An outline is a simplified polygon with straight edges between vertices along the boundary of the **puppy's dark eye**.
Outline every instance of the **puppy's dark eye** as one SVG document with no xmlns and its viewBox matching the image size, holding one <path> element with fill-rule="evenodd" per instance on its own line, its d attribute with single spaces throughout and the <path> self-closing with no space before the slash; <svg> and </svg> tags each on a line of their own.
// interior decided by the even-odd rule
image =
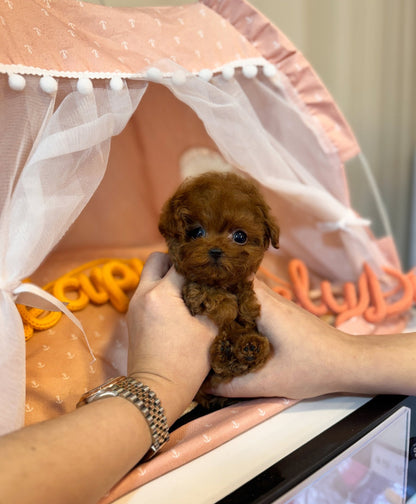
<svg viewBox="0 0 416 504">
<path fill-rule="evenodd" d="M 233 232 L 232 237 L 233 241 L 238 244 L 243 245 L 247 242 L 247 235 L 244 231 L 240 230 L 236 230 L 238 231 Z"/>
<path fill-rule="evenodd" d="M 206 236 L 206 234 L 205 229 L 201 226 L 199 226 L 188 231 L 187 234 L 189 238 L 196 239 L 201 238 Z"/>
</svg>

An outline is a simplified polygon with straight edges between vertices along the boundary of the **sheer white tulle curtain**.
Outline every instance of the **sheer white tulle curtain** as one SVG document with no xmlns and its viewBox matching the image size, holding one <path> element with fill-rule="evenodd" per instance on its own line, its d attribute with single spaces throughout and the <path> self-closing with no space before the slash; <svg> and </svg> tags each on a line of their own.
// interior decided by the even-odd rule
<svg viewBox="0 0 416 504">
<path fill-rule="evenodd" d="M 90 93 L 82 94 L 76 90 L 76 80 L 57 79 L 57 92 L 47 93 L 39 87 L 39 76 L 25 76 L 26 85 L 23 91 L 12 91 L 7 84 L 1 86 L 0 112 L 7 120 L 0 138 L 0 147 L 3 154 L 0 172 L 0 379 L 1 384 L 0 395 L 0 434 L 22 425 L 24 416 L 25 379 L 25 344 L 22 324 L 14 303 L 18 293 L 22 295 L 31 288 L 20 282 L 32 274 L 60 239 L 85 206 L 101 181 L 106 169 L 111 137 L 121 132 L 136 108 L 147 87 L 145 83 L 140 83 L 115 91 L 102 85 L 94 88 Z M 32 299 L 43 293 L 30 292 Z"/>
<path fill-rule="evenodd" d="M 263 13 L 290 38 L 295 45 L 306 57 L 328 88 L 350 124 L 372 169 L 390 218 L 395 240 L 404 266 L 412 267 L 413 256 L 408 258 L 409 236 L 409 224 L 413 194 L 409 190 L 413 176 L 412 161 L 416 147 L 416 92 L 416 1 L 410 0 L 248 0 Z M 379 210 L 372 197 L 368 197 L 369 189 L 359 163 L 354 161 L 347 169 L 354 208 L 372 221 L 372 229 L 380 236 L 385 230 L 379 216 Z M 89 0 L 90 2 L 110 6 L 178 5 L 192 3 L 197 0 Z"/>
<path fill-rule="evenodd" d="M 302 258 L 316 274 L 332 280 L 345 281 L 356 278 L 360 274 L 363 261 L 368 261 L 379 273 L 386 258 L 368 232 L 368 221 L 357 216 L 350 208 L 347 188 L 342 173 L 343 165 L 336 150 L 321 129 L 315 123 L 313 129 L 309 125 L 311 118 L 289 98 L 282 87 L 282 99 L 275 96 L 271 98 L 269 85 L 260 78 L 248 82 L 244 76 L 238 75 L 228 83 L 220 76 L 216 76 L 208 83 L 196 77 L 189 77 L 181 87 L 170 86 L 172 93 L 196 112 L 223 155 L 231 164 L 248 173 L 271 191 L 270 203 L 276 215 L 282 215 L 281 224 L 284 228 L 280 247 L 281 255 Z M 275 82 L 283 82 L 284 76 L 278 73 Z M 271 115 L 275 118 L 274 122 L 266 119 Z M 312 243 L 312 247 L 305 247 L 305 243 Z"/>
</svg>

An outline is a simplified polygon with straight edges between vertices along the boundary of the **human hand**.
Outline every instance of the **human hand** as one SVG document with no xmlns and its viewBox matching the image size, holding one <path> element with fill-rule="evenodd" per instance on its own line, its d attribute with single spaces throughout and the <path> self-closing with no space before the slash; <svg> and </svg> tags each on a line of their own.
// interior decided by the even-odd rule
<svg viewBox="0 0 416 504">
<path fill-rule="evenodd" d="M 257 323 L 259 331 L 269 338 L 273 349 L 271 357 L 261 369 L 233 379 L 227 383 L 221 383 L 214 388 L 206 384 L 203 389 L 210 393 L 226 397 L 267 397 L 278 396 L 296 399 L 313 397 L 342 390 L 342 356 L 347 357 L 343 350 L 345 341 L 349 336 L 336 329 L 277 294 L 256 278 L 254 282 L 255 291 L 261 307 L 261 314 Z"/>
<path fill-rule="evenodd" d="M 171 266 L 168 255 L 154 252 L 148 259 L 142 272 L 140 283 L 131 301 L 127 318 L 129 333 L 128 373 L 149 386 L 160 398 L 170 425 L 178 417 L 191 402 L 210 370 L 209 355 L 208 351 L 217 331 L 214 325 L 205 317 L 191 316 L 181 296 L 181 290 L 184 280 Z"/>
</svg>

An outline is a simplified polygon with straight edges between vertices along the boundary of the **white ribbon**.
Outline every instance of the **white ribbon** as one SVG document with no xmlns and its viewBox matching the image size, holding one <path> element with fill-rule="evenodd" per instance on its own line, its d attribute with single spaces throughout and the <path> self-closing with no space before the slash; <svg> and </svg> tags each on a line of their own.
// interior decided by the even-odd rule
<svg viewBox="0 0 416 504">
<path fill-rule="evenodd" d="M 335 231 L 340 230 L 347 232 L 353 232 L 349 227 L 356 226 L 361 226 L 363 227 L 371 225 L 371 220 L 362 218 L 357 216 L 350 208 L 345 215 L 337 221 L 331 222 L 327 222 L 319 223 L 318 226 L 319 229 L 324 232 L 331 232 Z"/>
<path fill-rule="evenodd" d="M 30 283 L 20 283 L 17 287 L 13 288 L 12 291 L 16 303 L 49 311 L 60 311 L 66 315 L 79 329 L 83 334 L 87 347 L 92 358 L 91 364 L 95 363 L 96 359 L 83 327 L 81 323 L 66 306 L 66 305 L 51 294 L 37 286 Z"/>
</svg>

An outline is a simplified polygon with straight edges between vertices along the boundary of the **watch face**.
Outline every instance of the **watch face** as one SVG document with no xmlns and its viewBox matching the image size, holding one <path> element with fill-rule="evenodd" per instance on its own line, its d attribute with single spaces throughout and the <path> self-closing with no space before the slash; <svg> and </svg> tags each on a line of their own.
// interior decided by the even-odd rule
<svg viewBox="0 0 416 504">
<path fill-rule="evenodd" d="M 116 378 L 111 378 L 107 380 L 102 384 L 91 391 L 92 392 L 104 389 L 109 387 L 115 384 L 119 381 L 125 377 L 114 377 Z"/>
<path fill-rule="evenodd" d="M 111 378 L 107 380 L 107 381 L 82 395 L 78 403 L 77 402 L 77 407 L 87 403 L 89 398 L 91 398 L 98 392 L 104 390 L 113 385 L 117 383 L 125 377 L 117 377 L 115 378 Z"/>
</svg>

